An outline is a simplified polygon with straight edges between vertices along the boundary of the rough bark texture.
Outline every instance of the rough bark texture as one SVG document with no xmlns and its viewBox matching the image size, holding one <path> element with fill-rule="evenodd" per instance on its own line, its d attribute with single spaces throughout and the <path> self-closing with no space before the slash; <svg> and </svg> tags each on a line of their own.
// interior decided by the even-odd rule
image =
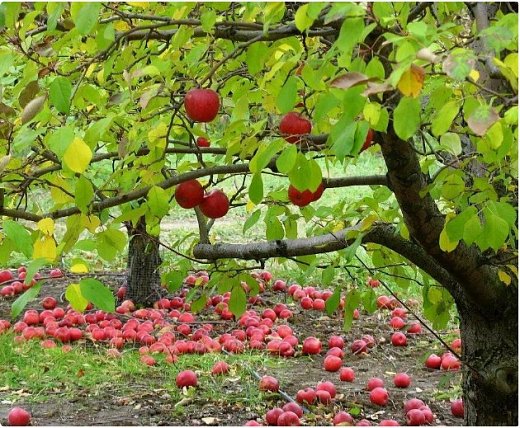
<svg viewBox="0 0 520 428">
<path fill-rule="evenodd" d="M 161 261 L 158 241 L 153 239 L 146 231 L 146 223 L 142 217 L 136 226 L 128 228 L 129 236 L 129 247 L 127 267 L 127 289 L 126 298 L 131 300 L 137 305 L 151 305 L 161 297 L 163 289 L 161 288 L 160 279 L 159 268 Z"/>
<path fill-rule="evenodd" d="M 465 416 L 465 425 L 494 426 L 498 425 L 513 426 L 518 426 L 518 339 L 518 326 L 517 289 L 511 289 L 511 298 L 503 303 L 503 318 L 490 320 L 476 312 L 472 307 L 464 303 L 458 306 L 461 322 L 460 327 L 463 346 L 463 359 L 471 364 L 471 369 L 476 369 L 477 373 L 467 367 L 463 367 L 463 381 Z"/>
</svg>

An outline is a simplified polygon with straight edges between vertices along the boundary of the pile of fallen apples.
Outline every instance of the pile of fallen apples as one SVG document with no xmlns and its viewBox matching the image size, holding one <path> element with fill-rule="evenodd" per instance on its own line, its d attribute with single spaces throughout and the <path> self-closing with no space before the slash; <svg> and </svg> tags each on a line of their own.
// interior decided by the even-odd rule
<svg viewBox="0 0 520 428">
<path fill-rule="evenodd" d="M 121 302 L 113 314 L 89 307 L 85 313 L 80 313 L 69 307 L 61 308 L 55 298 L 48 296 L 41 300 L 41 310 L 28 309 L 13 326 L 8 320 L 0 320 L 0 333 L 11 331 L 16 332 L 15 341 L 39 340 L 43 349 L 61 345 L 63 351 L 70 351 L 73 342 L 88 341 L 107 344 L 107 356 L 114 358 L 121 356 L 121 349 L 127 346 L 138 347 L 142 363 L 152 367 L 161 361 L 171 364 L 176 362 L 181 355 L 228 352 L 238 354 L 248 349 L 261 351 L 287 358 L 303 355 L 322 355 L 324 346 L 319 338 L 311 336 L 300 339 L 289 323 L 294 314 L 288 304 L 278 303 L 271 308 L 265 306 L 261 295 L 267 288 L 274 292 L 285 293 L 304 310 L 325 311 L 325 303 L 332 295 L 333 291 L 287 283 L 279 278 L 273 282 L 271 272 L 262 272 L 252 274 L 259 284 L 260 294 L 249 298 L 249 309 L 234 321 L 237 327 L 228 333 L 217 334 L 211 321 L 205 322 L 192 312 L 186 297 L 191 286 L 209 281 L 209 273 L 201 271 L 185 278 L 184 287 L 175 297 L 159 299 L 151 308 L 137 309 L 131 300 L 125 300 L 126 289 L 122 286 L 116 293 Z M 282 407 L 269 410 L 262 421 L 269 425 L 300 425 L 305 406 L 320 405 L 326 406 L 334 402 L 337 388 L 331 381 L 324 381 L 312 388 L 308 387 L 297 392 L 295 400 Z M 348 345 L 341 335 L 331 335 L 326 342 L 327 351 L 323 363 L 324 372 L 338 372 L 338 382 L 355 382 L 355 370 L 344 365 L 345 350 L 349 348 L 352 355 L 368 354 L 373 347 L 381 345 L 369 334 L 365 334 Z M 407 313 L 393 297 L 381 296 L 376 300 L 380 310 L 389 312 L 389 325 L 395 330 L 389 341 L 395 346 L 407 346 L 407 337 L 422 333 L 419 322 L 407 322 Z M 403 405 L 407 425 L 431 424 L 434 419 L 431 409 L 419 399 L 410 399 Z M 211 296 L 206 303 L 206 313 L 215 319 L 234 320 L 234 316 L 229 309 L 230 292 Z M 368 397 L 375 406 L 386 406 L 390 397 L 382 379 L 372 377 L 366 387 Z M 426 359 L 425 366 L 430 369 L 458 370 L 461 362 L 450 352 L 440 356 L 433 354 Z M 17 278 L 9 271 L 0 271 L 0 279 L 9 283 L 9 293 L 1 292 L 2 296 L 11 297 L 14 281 L 23 284 L 25 269 L 18 269 Z M 198 381 L 195 371 L 187 370 L 179 373 L 176 380 L 178 388 L 197 387 Z M 335 414 L 331 422 L 337 425 L 342 424 L 371 425 L 365 418 L 357 422 L 344 410 Z M 278 381 L 269 375 L 260 379 L 259 390 L 277 393 L 280 387 Z M 408 388 L 413 380 L 405 373 L 397 373 L 393 384 L 399 388 Z M 231 369 L 225 361 L 218 361 L 212 369 L 212 375 L 225 375 Z M 458 400 L 452 403 L 452 414 L 463 417 L 462 402 Z M 25 425 L 23 416 L 14 416 L 9 425 Z M 63 276 L 60 270 L 52 270 L 49 277 L 55 278 Z M 383 420 L 379 425 L 398 425 L 394 420 Z M 460 350 L 461 342 L 459 338 L 451 344 L 454 349 Z M 345 308 L 345 296 L 340 299 L 340 308 Z M 359 319 L 360 313 L 356 308 L 353 319 Z M 246 425 L 259 425 L 259 421 L 249 421 Z M 26 414 L 12 408 L 14 415 Z M 248 291 L 249 287 L 245 282 L 241 285 Z"/>
</svg>

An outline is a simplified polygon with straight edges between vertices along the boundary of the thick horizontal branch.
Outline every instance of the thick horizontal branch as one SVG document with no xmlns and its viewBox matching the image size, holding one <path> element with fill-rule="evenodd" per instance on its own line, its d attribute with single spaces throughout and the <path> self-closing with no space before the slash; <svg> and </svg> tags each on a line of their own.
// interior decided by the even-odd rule
<svg viewBox="0 0 520 428">
<path fill-rule="evenodd" d="M 350 177 L 326 178 L 323 180 L 326 188 L 344 187 L 353 186 L 378 185 L 388 186 L 388 181 L 386 175 L 374 175 L 370 176 L 354 176 Z"/>
<path fill-rule="evenodd" d="M 343 230 L 313 237 L 295 239 L 258 242 L 243 244 L 199 244 L 194 247 L 194 258 L 212 260 L 232 258 L 246 260 L 262 260 L 275 257 L 293 257 L 332 252 L 341 250 L 354 243 L 355 237 L 347 238 L 353 232 L 359 232 L 359 226 L 354 226 Z M 453 277 L 418 245 L 403 238 L 392 225 L 382 223 L 374 225 L 362 238 L 362 243 L 373 243 L 381 245 L 399 254 L 426 272 L 456 295 L 461 295 L 461 287 Z"/>
</svg>

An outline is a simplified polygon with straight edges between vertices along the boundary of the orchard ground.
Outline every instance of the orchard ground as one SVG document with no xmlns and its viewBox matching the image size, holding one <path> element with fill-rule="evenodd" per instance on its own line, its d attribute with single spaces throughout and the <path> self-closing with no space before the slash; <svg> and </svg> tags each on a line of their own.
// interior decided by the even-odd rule
<svg viewBox="0 0 520 428">
<path fill-rule="evenodd" d="M 8 409 L 20 405 L 31 411 L 34 425 L 242 425 L 251 418 L 261 422 L 265 412 L 286 402 L 279 394 L 259 392 L 257 381 L 249 371 L 276 376 L 282 389 L 294 398 L 299 389 L 316 386 L 319 381 L 330 380 L 336 385 L 338 394 L 331 405 L 306 406 L 311 410 L 301 418 L 304 425 L 330 425 L 334 414 L 340 410 L 349 411 L 358 421 L 364 417 L 376 425 L 383 419 L 394 419 L 404 425 L 403 400 L 416 397 L 426 402 L 435 415 L 434 425 L 459 425 L 463 420 L 452 417 L 450 410 L 450 399 L 460 396 L 460 373 L 425 369 L 424 359 L 432 353 L 442 354 L 445 350 L 431 334 L 408 335 L 408 347 L 395 347 L 389 342 L 393 329 L 388 325 L 390 310 L 378 310 L 371 315 L 363 310 L 348 333 L 342 331 L 343 321 L 339 315 L 327 316 L 325 312 L 303 309 L 284 292 L 268 291 L 261 294 L 262 304 L 252 306 L 259 312 L 283 301 L 294 314 L 288 321 L 277 319 L 275 326 L 287 323 L 301 343 L 306 336 L 317 336 L 324 345 L 320 356 L 303 356 L 298 350 L 293 358 L 285 358 L 268 355 L 267 351 L 247 351 L 236 355 L 217 353 L 198 355 L 180 355 L 177 362 L 168 365 L 159 354 L 156 366 L 150 367 L 141 362 L 138 346 L 125 345 L 120 358 L 107 357 L 107 344 L 84 339 L 73 344 L 71 352 L 63 352 L 61 348 L 43 349 L 36 339 L 15 344 L 13 332 L 0 334 L 0 422 L 4 425 Z M 323 367 L 328 337 L 342 333 L 346 341 L 344 365 L 353 367 L 356 375 L 354 383 L 340 382 L 338 373 L 326 372 Z M 221 321 L 211 308 L 197 314 L 193 331 L 204 322 L 214 323 L 213 337 L 241 328 L 236 321 Z M 371 404 L 365 386 L 370 377 L 382 377 L 391 396 L 386 408 Z M 66 285 L 78 279 L 67 273 L 65 278 L 48 280 L 42 295 L 52 295 L 64 308 L 63 295 Z M 199 383 L 197 389 L 181 390 L 174 384 L 177 372 L 190 368 L 198 373 Z M 357 356 L 350 353 L 350 344 L 365 334 L 372 334 L 377 344 L 367 355 Z M 406 371 L 412 378 L 412 385 L 404 390 L 393 386 L 393 374 Z M 221 359 L 227 361 L 232 368 L 228 374 L 216 377 L 210 374 L 213 364 Z M 101 279 L 115 290 L 123 279 L 122 274 L 105 272 Z M 0 319 L 8 319 L 13 298 L 0 300 Z M 456 337 L 456 330 L 442 331 L 441 336 L 450 341 Z M 26 307 L 42 310 L 38 299 Z M 409 314 L 408 324 L 415 319 Z M 378 294 L 384 294 L 382 289 L 377 289 Z"/>
</svg>

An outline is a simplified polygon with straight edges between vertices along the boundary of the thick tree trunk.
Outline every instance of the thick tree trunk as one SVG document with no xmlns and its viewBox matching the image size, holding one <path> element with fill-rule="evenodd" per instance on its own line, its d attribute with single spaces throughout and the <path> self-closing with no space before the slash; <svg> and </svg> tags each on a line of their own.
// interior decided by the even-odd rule
<svg viewBox="0 0 520 428">
<path fill-rule="evenodd" d="M 142 217 L 135 227 L 128 226 L 129 240 L 129 246 L 127 268 L 127 287 L 126 298 L 131 300 L 137 305 L 150 306 L 161 297 L 164 291 L 161 287 L 160 280 L 159 268 L 161 261 L 158 241 L 147 233 L 145 219 Z"/>
<path fill-rule="evenodd" d="M 463 382 L 465 415 L 465 425 L 510 426 L 518 426 L 518 324 L 517 293 L 512 292 L 511 299 L 503 302 L 503 317 L 491 320 L 483 317 L 469 305 L 465 304 L 459 305 L 461 336 L 463 347 L 463 359 L 472 366 L 464 368 Z"/>
</svg>

